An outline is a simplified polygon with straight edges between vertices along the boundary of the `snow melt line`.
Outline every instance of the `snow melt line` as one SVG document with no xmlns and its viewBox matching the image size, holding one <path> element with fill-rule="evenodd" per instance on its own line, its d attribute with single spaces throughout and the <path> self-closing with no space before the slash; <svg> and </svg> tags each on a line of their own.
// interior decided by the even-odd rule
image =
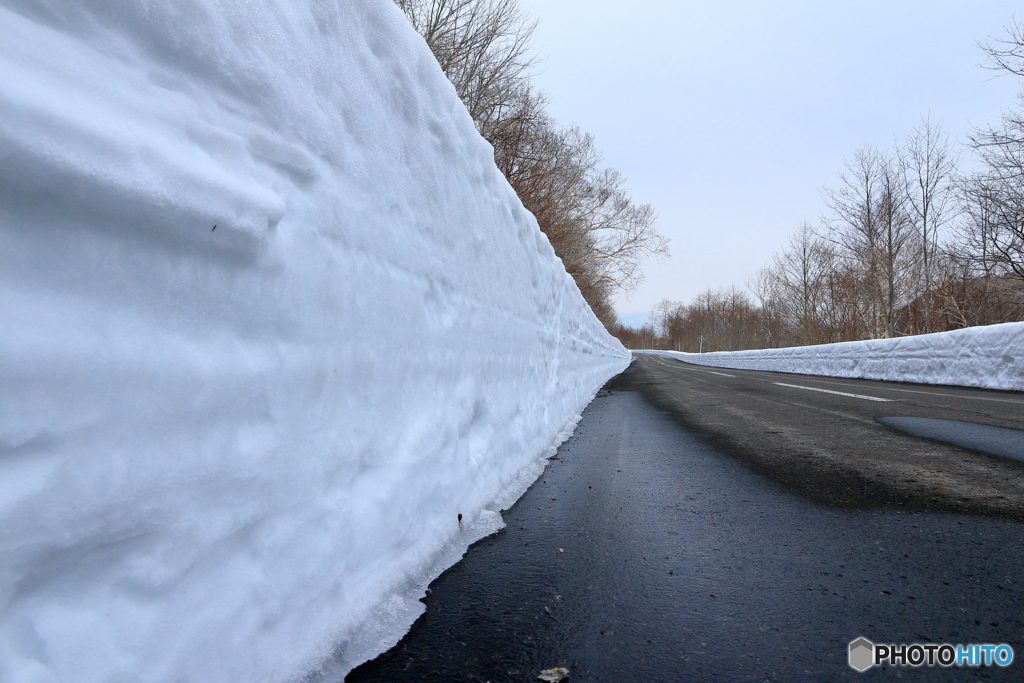
<svg viewBox="0 0 1024 683">
<path fill-rule="evenodd" d="M 894 400 L 870 396 L 849 393 L 811 387 L 774 382 L 773 384 L 780 386 L 803 389 L 825 393 L 850 397 L 881 402 L 890 402 Z"/>
</svg>

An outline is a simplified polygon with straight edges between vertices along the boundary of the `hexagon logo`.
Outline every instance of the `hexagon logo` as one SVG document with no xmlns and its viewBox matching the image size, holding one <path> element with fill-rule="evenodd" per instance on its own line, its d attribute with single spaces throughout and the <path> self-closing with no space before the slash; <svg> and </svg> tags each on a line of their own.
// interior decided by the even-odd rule
<svg viewBox="0 0 1024 683">
<path fill-rule="evenodd" d="M 851 667 L 859 672 L 863 672 L 872 667 L 874 658 L 874 644 L 863 637 L 860 637 L 849 643 L 848 650 L 848 662 Z"/>
</svg>

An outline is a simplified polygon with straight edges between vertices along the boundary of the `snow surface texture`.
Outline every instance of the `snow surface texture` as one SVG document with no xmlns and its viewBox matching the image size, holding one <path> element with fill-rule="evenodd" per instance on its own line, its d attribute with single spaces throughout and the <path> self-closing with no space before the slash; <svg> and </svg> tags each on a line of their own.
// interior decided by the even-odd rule
<svg viewBox="0 0 1024 683">
<path fill-rule="evenodd" d="M 499 511 L 525 491 L 601 384 L 628 364 L 628 353 L 604 331 L 510 187 L 431 54 L 390 0 L 77 0 L 0 0 L 0 558 L 0 682 L 275 682 L 299 679 L 331 657 L 335 676 L 393 644 L 423 608 L 418 599 L 429 580 L 460 557 L 469 543 L 501 527 Z"/>
<path fill-rule="evenodd" d="M 700 354 L 663 351 L 648 352 L 677 358 L 690 363 L 725 368 L 777 371 L 804 374 L 934 384 L 954 385 L 1018 391 L 1024 391 L 1024 322 L 1014 322 L 924 335 L 800 347 Z"/>
</svg>

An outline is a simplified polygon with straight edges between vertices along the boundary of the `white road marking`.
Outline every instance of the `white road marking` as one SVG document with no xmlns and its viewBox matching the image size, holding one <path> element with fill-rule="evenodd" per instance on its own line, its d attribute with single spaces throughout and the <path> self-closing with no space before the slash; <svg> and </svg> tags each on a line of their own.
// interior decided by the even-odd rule
<svg viewBox="0 0 1024 683">
<path fill-rule="evenodd" d="M 711 371 L 706 371 L 712 374 L 713 374 L 726 377 L 735 377 L 735 375 L 728 374 Z"/>
<path fill-rule="evenodd" d="M 793 388 L 797 388 L 825 393 L 881 402 L 891 402 L 894 400 L 870 396 L 848 393 L 812 387 L 775 382 L 774 383 L 775 385 Z"/>
<path fill-rule="evenodd" d="M 952 394 L 935 391 L 913 390 L 888 386 L 892 383 L 885 380 L 862 380 L 879 383 L 871 388 L 878 390 L 903 393 L 920 394 L 930 396 L 982 401 L 1009 403 L 1020 405 L 1024 405 L 1024 401 L 1005 398 L 997 398 L 986 396 L 976 396 L 966 392 L 962 394 Z M 858 386 L 846 382 L 832 381 L 816 375 L 812 381 L 839 386 Z M 674 358 L 676 364 L 672 367 L 687 366 L 683 369 L 700 371 L 701 366 Z M 880 399 L 854 394 L 844 394 L 852 396 L 862 397 L 872 400 L 895 401 L 898 399 Z M 966 390 L 986 391 L 985 387 L 962 387 Z M 774 374 L 770 371 L 748 370 L 744 372 Z M 787 386 L 800 386 L 798 385 L 783 385 Z M 843 392 L 834 392 L 840 394 Z"/>
<path fill-rule="evenodd" d="M 1012 403 L 1020 405 L 1024 405 L 1024 401 L 1019 400 L 994 398 L 990 397 L 974 396 L 967 394 L 952 394 L 929 391 L 902 389 L 889 386 L 877 386 L 877 390 L 891 391 L 904 393 L 908 393 L 973 400 Z M 847 383 L 830 381 L 815 378 L 815 381 L 840 386 L 859 386 Z M 964 389 L 972 389 L 984 391 L 987 389 L 981 387 L 964 387 Z M 884 380 L 867 380 L 877 382 L 887 382 Z"/>
</svg>

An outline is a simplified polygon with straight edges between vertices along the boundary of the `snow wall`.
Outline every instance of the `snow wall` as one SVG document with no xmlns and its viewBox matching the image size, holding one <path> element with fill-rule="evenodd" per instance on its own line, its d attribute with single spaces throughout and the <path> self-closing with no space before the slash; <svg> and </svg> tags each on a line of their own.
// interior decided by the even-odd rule
<svg viewBox="0 0 1024 683">
<path fill-rule="evenodd" d="M 499 511 L 525 491 L 601 384 L 628 364 L 628 353 L 604 331 L 508 184 L 429 51 L 391 0 L 0 0 L 0 556 L 0 682 L 276 682 L 301 679 L 329 660 L 333 679 L 394 643 L 420 612 L 423 588 L 473 541 L 501 526 Z"/>
<path fill-rule="evenodd" d="M 972 327 L 948 332 L 884 339 L 787 348 L 698 354 L 663 351 L 648 352 L 677 358 L 690 363 L 725 368 L 763 370 L 838 377 L 966 386 L 1006 390 L 1024 391 L 1024 321 L 986 326 Z"/>
</svg>

